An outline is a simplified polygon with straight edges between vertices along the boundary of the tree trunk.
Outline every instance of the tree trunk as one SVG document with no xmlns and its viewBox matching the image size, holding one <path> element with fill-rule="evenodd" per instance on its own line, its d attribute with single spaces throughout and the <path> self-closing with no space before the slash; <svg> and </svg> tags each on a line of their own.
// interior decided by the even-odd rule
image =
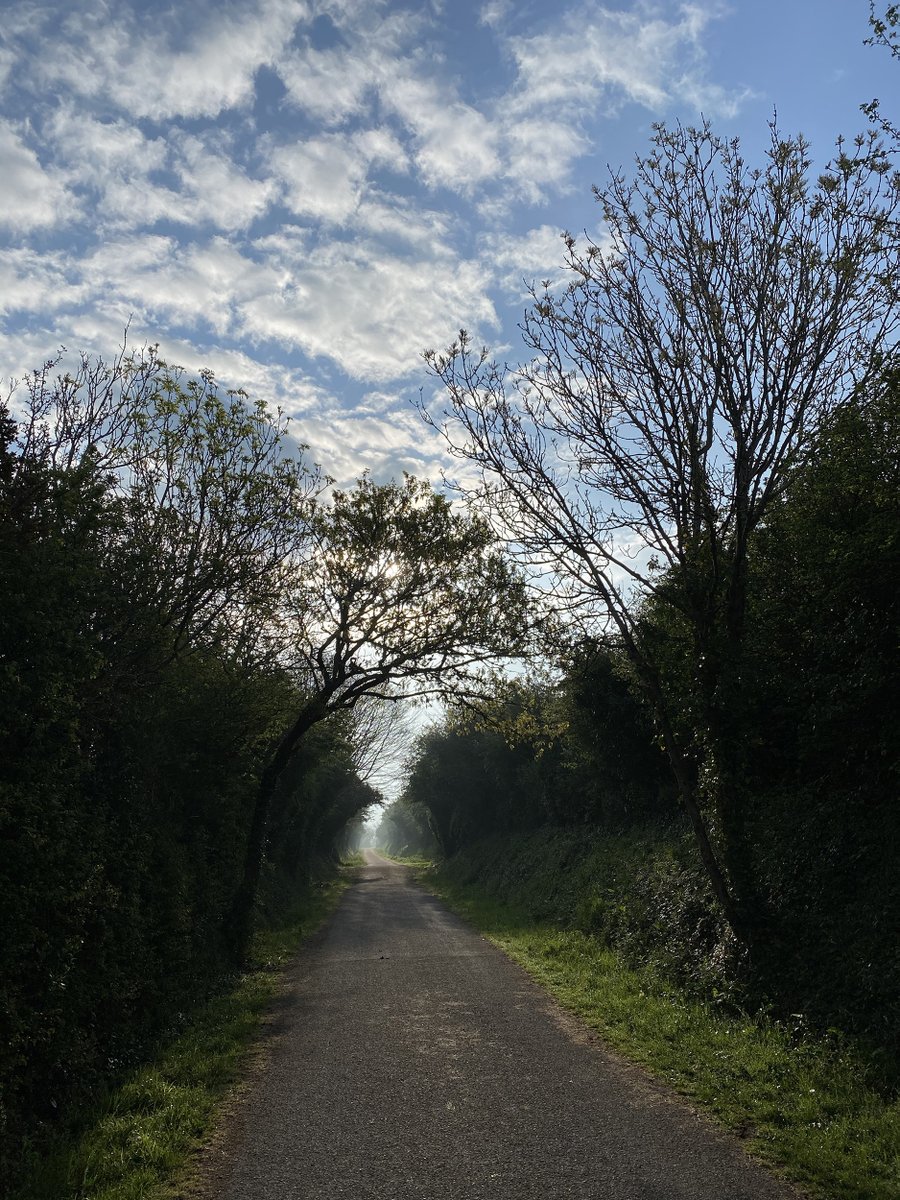
<svg viewBox="0 0 900 1200">
<path fill-rule="evenodd" d="M 713 846 L 697 797 L 697 790 L 685 761 L 675 746 L 670 744 L 670 736 L 663 735 L 667 755 L 685 811 L 689 819 L 702 862 L 717 900 L 728 924 L 738 941 L 750 951 L 754 940 L 754 931 L 741 902 L 735 895 Z"/>
<path fill-rule="evenodd" d="M 228 928 L 228 937 L 232 962 L 237 969 L 245 967 L 248 960 L 254 928 L 254 912 L 265 850 L 267 826 L 272 802 L 280 777 L 307 731 L 327 715 L 327 704 L 324 698 L 318 697 L 302 709 L 295 722 L 279 742 L 261 775 L 249 830 L 242 878 L 233 901 Z"/>
<path fill-rule="evenodd" d="M 740 937 L 748 949 L 758 946 L 763 929 L 768 923 L 766 905 L 761 895 L 747 824 L 750 798 L 747 783 L 749 773 L 745 746 L 746 718 L 746 694 L 742 677 L 744 660 L 743 630 L 746 606 L 747 576 L 746 558 L 742 555 L 735 567 L 727 598 L 724 626 L 717 639 L 709 638 L 698 654 L 702 667 L 700 682 L 711 781 L 710 796 L 718 818 L 721 841 L 721 856 L 731 896 L 744 932 Z"/>
</svg>

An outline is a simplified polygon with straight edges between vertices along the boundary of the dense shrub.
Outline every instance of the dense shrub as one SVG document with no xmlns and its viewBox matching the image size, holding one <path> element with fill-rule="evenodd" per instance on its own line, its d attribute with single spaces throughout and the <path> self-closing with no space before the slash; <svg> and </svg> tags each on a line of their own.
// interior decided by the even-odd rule
<svg viewBox="0 0 900 1200">
<path fill-rule="evenodd" d="M 272 594 L 264 556 L 278 553 L 299 473 L 278 455 L 278 431 L 238 396 L 221 402 L 208 378 L 184 391 L 153 356 L 110 372 L 95 364 L 77 379 L 39 374 L 32 382 L 30 411 L 19 425 L 0 409 L 0 1192 L 44 1131 L 94 1097 L 225 980 L 229 970 L 227 923 L 244 867 L 249 823 L 261 767 L 300 697 L 297 682 L 270 660 L 258 638 Z M 313 855 L 326 853 L 344 821 L 373 798 L 352 769 L 345 735 L 326 728 L 282 790 L 282 820 L 304 828 L 270 857 L 269 916 L 296 894 Z"/>
</svg>

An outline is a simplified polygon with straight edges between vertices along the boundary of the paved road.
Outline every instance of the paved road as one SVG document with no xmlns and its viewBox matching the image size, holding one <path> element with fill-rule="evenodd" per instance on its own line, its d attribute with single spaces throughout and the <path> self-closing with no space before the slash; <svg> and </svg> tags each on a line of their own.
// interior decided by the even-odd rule
<svg viewBox="0 0 900 1200">
<path fill-rule="evenodd" d="M 557 1200 L 784 1200 L 793 1194 L 748 1160 L 740 1148 L 636 1070 L 608 1054 L 515 965 L 409 880 L 409 872 L 367 850 L 366 861 L 326 929 L 302 953 L 269 1045 L 268 1058 L 208 1159 L 206 1193 L 218 1200 L 335 1200 L 346 1197 L 385 1200 Z"/>
</svg>

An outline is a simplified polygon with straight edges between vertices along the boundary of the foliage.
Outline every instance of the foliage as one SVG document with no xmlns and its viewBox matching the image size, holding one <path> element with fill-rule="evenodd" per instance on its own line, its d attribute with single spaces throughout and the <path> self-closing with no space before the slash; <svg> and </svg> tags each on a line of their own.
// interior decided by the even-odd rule
<svg viewBox="0 0 900 1200">
<path fill-rule="evenodd" d="M 870 8 L 869 23 L 872 33 L 865 44 L 880 46 L 888 50 L 893 58 L 900 58 L 900 7 L 896 4 L 888 4 L 882 14 L 876 7 L 875 0 L 870 0 Z M 900 128 L 882 112 L 879 99 L 876 98 L 861 106 L 862 110 L 889 140 L 894 151 L 900 149 Z"/>
<path fill-rule="evenodd" d="M 437 845 L 429 822 L 428 811 L 420 804 L 415 803 L 404 797 L 393 802 L 385 808 L 375 834 L 375 845 L 389 855 L 401 857 L 423 856 L 429 858 L 437 852 Z"/>
<path fill-rule="evenodd" d="M 562 765 L 568 776 L 565 788 L 553 787 L 546 803 L 561 824 L 570 824 L 580 816 L 585 823 L 611 828 L 631 826 L 656 817 L 668 822 L 675 806 L 671 778 L 648 711 L 630 677 L 626 655 L 592 639 L 584 639 L 569 650 L 560 687 L 560 705 L 564 728 L 562 739 Z"/>
<path fill-rule="evenodd" d="M 844 1027 L 864 1021 L 886 1046 L 897 1036 L 890 1014 L 900 983 L 891 930 L 900 914 L 896 856 L 900 827 L 898 810 L 897 714 L 900 710 L 900 380 L 896 367 L 888 367 L 881 380 L 834 414 L 808 459 L 794 470 L 781 503 L 771 512 L 755 543 L 747 682 L 750 781 L 755 797 L 750 816 L 759 872 L 779 919 L 782 948 L 779 972 L 809 1010 Z M 836 975 L 826 964 L 839 954 L 845 968 Z"/>
<path fill-rule="evenodd" d="M 541 802 L 543 778 L 553 769 L 552 758 L 536 757 L 533 746 L 522 739 L 511 746 L 500 731 L 482 725 L 453 721 L 429 730 L 420 739 L 417 755 L 412 765 L 404 794 L 407 803 L 424 809 L 435 841 L 443 854 L 453 854 L 462 846 L 488 833 L 527 827 L 538 823 L 543 816 Z"/>
<path fill-rule="evenodd" d="M 364 476 L 351 492 L 334 491 L 329 504 L 320 506 L 312 524 L 316 547 L 296 573 L 290 599 L 295 661 L 314 692 L 334 707 L 351 706 L 359 696 L 374 694 L 393 701 L 400 694 L 431 693 L 469 682 L 469 672 L 492 660 L 505 658 L 522 640 L 525 613 L 522 583 L 482 518 L 459 512 L 428 484 L 405 475 L 403 482 L 378 485 Z"/>
<path fill-rule="evenodd" d="M 402 803 L 406 814 L 425 814 L 431 834 L 443 854 L 450 855 L 486 835 L 532 829 L 547 823 L 564 827 L 628 826 L 654 815 L 669 817 L 671 810 L 668 776 L 646 712 L 632 693 L 618 657 L 587 640 L 568 653 L 566 672 L 557 681 L 499 681 L 474 704 L 458 706 L 421 736 L 409 761 Z"/>
<path fill-rule="evenodd" d="M 311 507 L 320 483 L 291 442 L 281 419 L 237 394 L 221 396 L 210 374 L 192 380 L 150 351 L 105 362 L 82 358 L 74 372 L 54 375 L 55 361 L 29 378 L 15 418 L 0 410 L 0 832 L 4 848 L 0 871 L 0 1182 L 14 1172 L 23 1150 L 39 1141 L 71 1106 L 88 1104 L 107 1082 L 138 1061 L 161 1031 L 219 987 L 229 971 L 227 924 L 243 871 L 249 821 L 261 769 L 298 696 L 298 683 L 277 659 L 275 611 L 285 565 L 308 545 Z M 305 861 L 324 854 L 353 805 L 370 802 L 341 742 L 340 800 L 317 793 L 316 821 L 293 851 Z M 305 876 L 283 853 L 269 873 L 277 903 L 287 903 Z M 308 759 L 328 787 L 335 784 L 319 761 L 338 751 L 333 737 Z"/>
<path fill-rule="evenodd" d="M 283 968 L 296 953 L 298 944 L 321 924 L 342 894 L 346 881 L 339 878 L 317 883 L 304 897 L 296 897 L 293 911 L 256 939 L 251 970 L 201 1007 L 178 1033 L 155 1049 L 152 1060 L 113 1088 L 69 1130 L 62 1132 L 36 1162 L 29 1164 L 28 1180 L 14 1192 L 14 1200 L 130 1200 L 172 1196 L 172 1181 L 190 1171 L 190 1155 L 214 1122 L 221 1101 L 239 1073 L 269 1005 L 284 986 Z"/>
</svg>

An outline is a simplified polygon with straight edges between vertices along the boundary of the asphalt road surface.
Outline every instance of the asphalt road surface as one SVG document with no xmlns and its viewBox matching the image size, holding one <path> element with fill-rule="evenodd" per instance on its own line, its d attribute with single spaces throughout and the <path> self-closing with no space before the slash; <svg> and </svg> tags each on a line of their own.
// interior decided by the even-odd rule
<svg viewBox="0 0 900 1200">
<path fill-rule="evenodd" d="M 206 1159 L 204 1194 L 220 1200 L 329 1200 L 376 1197 L 380 1200 L 519 1200 L 576 1197 L 582 1200 L 783 1200 L 796 1195 L 747 1158 L 739 1143 L 718 1132 L 683 1103 L 612 1054 L 554 1003 L 523 971 L 410 880 L 410 872 L 367 850 L 366 861 L 327 927 L 301 952 L 288 993 L 274 1018 L 264 1059 Z"/>
</svg>

